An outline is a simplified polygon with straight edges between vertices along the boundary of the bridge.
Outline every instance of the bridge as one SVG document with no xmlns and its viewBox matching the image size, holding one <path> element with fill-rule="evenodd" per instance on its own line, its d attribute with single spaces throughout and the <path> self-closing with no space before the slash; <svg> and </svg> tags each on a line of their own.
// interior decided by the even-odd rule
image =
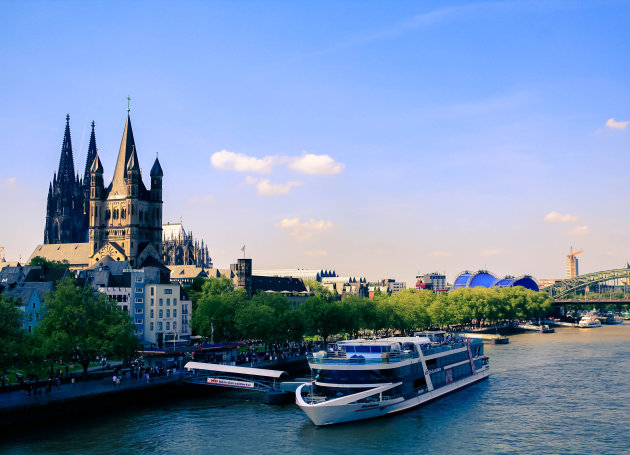
<svg viewBox="0 0 630 455">
<path fill-rule="evenodd" d="M 622 268 L 590 273 L 559 281 L 554 284 L 543 289 L 555 300 L 564 299 L 569 295 L 577 291 L 596 284 L 628 278 L 630 278 L 630 268 Z M 597 303 L 597 301 L 591 300 L 575 299 L 575 303 Z M 600 299 L 606 303 L 625 303 L 622 299 L 612 300 Z M 569 299 L 572 301 L 566 303 L 573 303 L 573 299 Z"/>
</svg>

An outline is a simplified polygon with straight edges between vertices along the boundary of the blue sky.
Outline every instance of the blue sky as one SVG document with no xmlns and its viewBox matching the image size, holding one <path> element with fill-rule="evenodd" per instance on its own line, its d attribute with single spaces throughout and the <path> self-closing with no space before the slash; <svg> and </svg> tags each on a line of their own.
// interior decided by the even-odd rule
<svg viewBox="0 0 630 455">
<path fill-rule="evenodd" d="M 529 273 L 538 278 L 562 277 L 569 246 L 582 249 L 581 272 L 621 267 L 630 256 L 626 228 L 630 223 L 627 204 L 630 134 L 630 64 L 627 55 L 630 3 L 617 1 L 361 2 L 25 2 L 0 3 L 0 214 L 0 245 L 5 246 L 7 259 L 27 258 L 43 237 L 47 188 L 58 163 L 66 113 L 70 113 L 76 167 L 83 170 L 92 119 L 106 179 L 111 177 L 124 124 L 127 94 L 131 96 L 131 116 L 141 164 L 148 171 L 157 152 L 165 173 L 165 220 L 179 221 L 208 243 L 216 266 L 227 267 L 245 245 L 255 267 L 335 268 L 341 274 L 412 281 L 417 272 L 444 271 L 451 280 L 460 270 L 486 268 L 499 275 Z"/>
</svg>

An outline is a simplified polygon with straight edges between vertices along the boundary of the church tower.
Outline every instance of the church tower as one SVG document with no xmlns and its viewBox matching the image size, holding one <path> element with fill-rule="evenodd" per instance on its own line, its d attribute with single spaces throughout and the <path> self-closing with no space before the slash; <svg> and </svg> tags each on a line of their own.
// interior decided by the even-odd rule
<svg viewBox="0 0 630 455">
<path fill-rule="evenodd" d="M 152 258 L 161 263 L 162 237 L 162 169 L 156 157 L 151 173 L 151 189 L 147 190 L 143 182 L 129 114 L 128 113 L 112 181 L 108 187 L 104 188 L 102 179 L 103 169 L 97 154 L 90 170 L 90 225 L 89 232 L 90 266 L 96 263 L 108 255 L 115 260 L 128 260 L 133 268 L 140 268 L 148 258 Z"/>
<path fill-rule="evenodd" d="M 85 190 L 78 175 L 75 175 L 69 120 L 71 116 L 67 115 L 66 124 L 58 170 L 49 186 L 47 201 L 47 209 L 44 239 L 44 244 L 78 243 L 85 242 L 87 236 L 86 221 Z"/>
</svg>

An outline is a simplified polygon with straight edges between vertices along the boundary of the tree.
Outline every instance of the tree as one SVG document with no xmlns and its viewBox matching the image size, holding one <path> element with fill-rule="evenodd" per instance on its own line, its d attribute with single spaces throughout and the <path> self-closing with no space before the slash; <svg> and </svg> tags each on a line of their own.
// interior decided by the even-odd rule
<svg viewBox="0 0 630 455">
<path fill-rule="evenodd" d="M 40 266 L 51 269 L 56 268 L 69 268 L 69 262 L 66 260 L 60 261 L 52 260 L 48 260 L 41 256 L 35 256 L 30 260 L 29 265 L 32 266 Z"/>
<path fill-rule="evenodd" d="M 196 310 L 198 302 L 202 294 L 202 290 L 203 286 L 207 279 L 200 277 L 195 277 L 190 285 L 185 287 L 185 291 L 187 296 L 188 296 L 192 303 L 192 313 Z"/>
<path fill-rule="evenodd" d="M 0 294 L 0 372 L 4 372 L 8 368 L 14 366 L 21 358 L 26 337 L 22 326 L 22 322 L 24 317 L 24 312 L 21 311 L 13 300 L 7 300 Z"/>
<path fill-rule="evenodd" d="M 330 335 L 338 333 L 344 328 L 342 309 L 340 305 L 333 301 L 329 301 L 324 294 L 321 294 L 310 297 L 298 307 L 304 321 L 306 332 L 312 335 L 319 335 L 323 340 L 325 344 Z"/>
<path fill-rule="evenodd" d="M 226 277 L 222 276 L 220 277 L 215 277 L 205 280 L 201 289 L 202 297 L 206 297 L 216 295 L 220 295 L 233 292 L 234 290 L 234 284 L 232 280 Z"/>
<path fill-rule="evenodd" d="M 86 375 L 89 363 L 99 356 L 126 358 L 135 353 L 139 346 L 138 338 L 134 334 L 134 328 L 130 316 L 104 295 L 95 293 L 91 288 L 78 287 L 72 278 L 66 278 L 58 284 L 57 289 L 51 292 L 46 300 L 47 311 L 39 327 L 35 328 L 35 334 L 46 356 L 54 360 L 78 358 Z"/>
<path fill-rule="evenodd" d="M 216 341 L 235 340 L 241 337 L 240 333 L 236 327 L 235 320 L 237 309 L 245 305 L 247 301 L 247 294 L 244 289 L 230 290 L 228 286 L 222 286 L 226 282 L 221 283 L 213 282 L 213 278 L 203 285 L 203 292 L 198 302 L 197 308 L 193 313 L 191 323 L 191 327 L 197 334 L 208 337 L 212 337 Z"/>
</svg>

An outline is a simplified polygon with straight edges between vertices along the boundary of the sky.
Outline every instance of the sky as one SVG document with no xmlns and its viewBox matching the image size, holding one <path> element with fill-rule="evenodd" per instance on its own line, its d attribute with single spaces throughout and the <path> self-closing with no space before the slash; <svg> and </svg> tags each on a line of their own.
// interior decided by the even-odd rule
<svg viewBox="0 0 630 455">
<path fill-rule="evenodd" d="M 157 154 L 164 170 L 164 221 L 179 222 L 208 244 L 215 267 L 226 268 L 240 256 L 243 244 L 255 268 L 319 268 L 336 270 L 339 275 L 397 279 L 413 285 L 417 273 L 445 272 L 450 283 L 461 270 L 487 269 L 497 275 L 532 275 L 536 278 L 562 278 L 569 247 L 586 250 L 580 256 L 580 273 L 623 267 L 630 257 L 628 196 L 630 133 L 630 61 L 628 57 L 629 1 L 343 1 L 289 2 L 5 1 L 0 2 L 0 242 L 7 260 L 26 260 L 43 240 L 47 189 L 58 166 L 67 112 L 70 120 L 76 170 L 84 169 L 91 122 L 95 120 L 97 145 L 107 181 L 111 178 L 125 122 L 128 95 L 136 145 L 145 180 Z"/>
</svg>

